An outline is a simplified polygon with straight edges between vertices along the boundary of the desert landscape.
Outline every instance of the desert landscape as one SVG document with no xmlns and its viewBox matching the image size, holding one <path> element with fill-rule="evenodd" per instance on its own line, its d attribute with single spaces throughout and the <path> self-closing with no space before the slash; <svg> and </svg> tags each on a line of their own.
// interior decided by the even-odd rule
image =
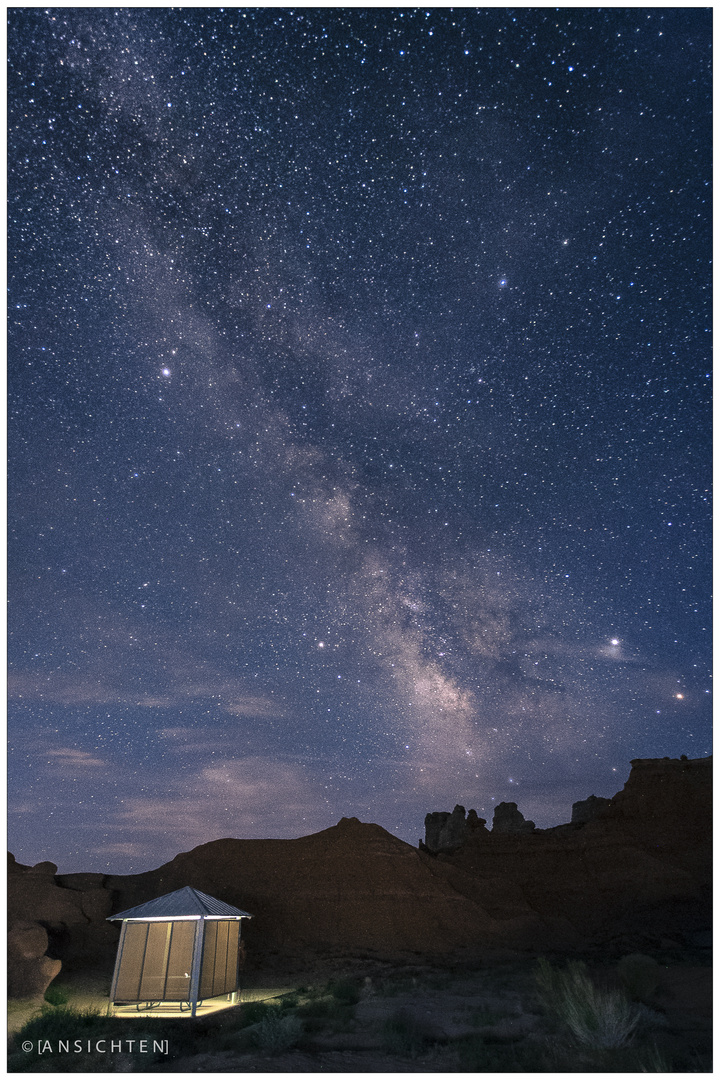
<svg viewBox="0 0 720 1080">
<path fill-rule="evenodd" d="M 424 840 L 414 849 L 376 825 L 345 817 L 333 828 L 293 840 L 221 839 L 202 845 L 145 874 L 119 876 L 85 873 L 61 875 L 51 862 L 25 867 L 9 859 L 10 1071 L 333 1071 L 340 1072 L 549 1071 L 711 1071 L 711 759 L 635 759 L 623 790 L 610 799 L 591 797 L 574 805 L 570 823 L 537 830 L 512 803 L 498 806 L 492 826 L 463 808 L 428 813 Z M 188 885 L 254 914 L 243 926 L 244 958 L 238 1004 L 189 1019 L 158 1010 L 128 1019 L 108 1015 L 110 984 L 119 931 L 107 916 Z"/>
</svg>

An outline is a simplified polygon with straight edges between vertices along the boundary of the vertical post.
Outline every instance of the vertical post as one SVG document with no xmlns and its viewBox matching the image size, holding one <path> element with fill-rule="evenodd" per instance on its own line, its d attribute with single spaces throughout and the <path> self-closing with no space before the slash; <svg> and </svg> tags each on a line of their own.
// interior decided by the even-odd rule
<svg viewBox="0 0 720 1080">
<path fill-rule="evenodd" d="M 235 978 L 234 980 L 235 988 L 230 997 L 231 1004 L 236 1005 L 239 1000 L 240 964 L 241 935 L 242 931 L 242 919 L 238 917 L 237 921 L 238 927 L 238 936 L 236 953 L 235 958 Z"/>
<path fill-rule="evenodd" d="M 114 1005 L 115 993 L 118 981 L 122 959 L 128 923 L 123 919 L 121 926 L 121 931 L 116 958 L 110 993 L 110 1003 L 111 1015 Z"/>
<path fill-rule="evenodd" d="M 194 941 L 191 974 L 190 993 L 191 1015 L 195 1016 L 198 1002 L 203 949 L 205 925 L 204 917 L 200 917 L 197 922 Z"/>
</svg>

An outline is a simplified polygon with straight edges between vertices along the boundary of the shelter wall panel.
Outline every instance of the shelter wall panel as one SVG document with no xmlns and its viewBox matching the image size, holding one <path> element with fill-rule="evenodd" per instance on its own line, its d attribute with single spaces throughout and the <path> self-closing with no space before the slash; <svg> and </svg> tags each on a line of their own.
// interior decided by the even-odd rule
<svg viewBox="0 0 720 1080">
<path fill-rule="evenodd" d="M 218 923 L 212 920 L 207 920 L 205 927 L 205 933 L 199 991 L 201 999 L 214 996 L 215 967 L 216 963 Z"/>
<path fill-rule="evenodd" d="M 148 1001 L 153 1000 L 163 1000 L 164 996 L 167 958 L 169 945 L 171 926 L 169 922 L 148 923 L 148 935 L 140 991 L 140 1000 Z"/>
<path fill-rule="evenodd" d="M 114 996 L 115 1000 L 139 1001 L 139 991 L 144 961 L 148 927 L 148 923 L 127 923 Z"/>
<path fill-rule="evenodd" d="M 206 936 L 200 987 L 200 994 L 202 998 L 217 996 L 234 991 L 237 987 L 237 960 L 239 944 L 239 932 L 240 926 L 238 921 L 207 921 L 206 926 Z"/>
<path fill-rule="evenodd" d="M 225 960 L 223 975 L 222 986 L 216 993 L 228 993 L 234 991 L 237 987 L 237 969 L 240 922 L 225 922 L 226 939 L 224 948 Z"/>
<path fill-rule="evenodd" d="M 196 921 L 179 921 L 173 923 L 172 935 L 169 952 L 165 996 L 164 1000 L 175 1001 L 189 1001 L 193 951 L 195 932 L 198 925 Z"/>
<path fill-rule="evenodd" d="M 226 975 L 228 963 L 228 939 L 229 923 L 225 922 L 218 925 L 218 940 L 216 954 L 214 989 L 215 995 L 224 993 L 227 980 Z"/>
<path fill-rule="evenodd" d="M 228 961 L 226 975 L 226 993 L 234 992 L 238 987 L 239 983 L 239 961 L 241 930 L 241 922 L 239 920 L 229 923 L 229 934 L 227 956 Z"/>
</svg>

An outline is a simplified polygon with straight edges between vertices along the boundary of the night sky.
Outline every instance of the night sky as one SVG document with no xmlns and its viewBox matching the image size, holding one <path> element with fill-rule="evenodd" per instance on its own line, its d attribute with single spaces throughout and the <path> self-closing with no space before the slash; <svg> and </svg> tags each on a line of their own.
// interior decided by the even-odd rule
<svg viewBox="0 0 720 1080">
<path fill-rule="evenodd" d="M 212 838 L 300 837 L 355 814 L 416 845 L 426 812 L 465 804 L 491 821 L 494 803 L 511 800 L 541 828 L 569 821 L 572 801 L 621 789 L 633 758 L 710 753 L 710 10 L 701 8 L 549 9 L 13 8 L 9 28 L 9 621 L 10 847 L 22 863 L 51 859 L 63 870 L 140 872 Z"/>
</svg>

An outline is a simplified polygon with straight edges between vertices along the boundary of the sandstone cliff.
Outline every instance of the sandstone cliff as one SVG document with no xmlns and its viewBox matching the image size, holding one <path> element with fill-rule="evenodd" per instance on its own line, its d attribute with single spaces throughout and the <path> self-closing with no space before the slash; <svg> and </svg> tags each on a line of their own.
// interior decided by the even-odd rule
<svg viewBox="0 0 720 1080">
<path fill-rule="evenodd" d="M 587 820 L 529 833 L 469 830 L 464 842 L 451 852 L 439 852 L 435 861 L 445 868 L 448 882 L 500 920 L 528 912 L 553 913 L 567 923 L 576 941 L 594 942 L 653 941 L 663 936 L 683 940 L 711 925 L 712 792 L 711 759 L 664 759 L 635 759 L 625 788 L 609 800 L 598 800 Z"/>
</svg>

